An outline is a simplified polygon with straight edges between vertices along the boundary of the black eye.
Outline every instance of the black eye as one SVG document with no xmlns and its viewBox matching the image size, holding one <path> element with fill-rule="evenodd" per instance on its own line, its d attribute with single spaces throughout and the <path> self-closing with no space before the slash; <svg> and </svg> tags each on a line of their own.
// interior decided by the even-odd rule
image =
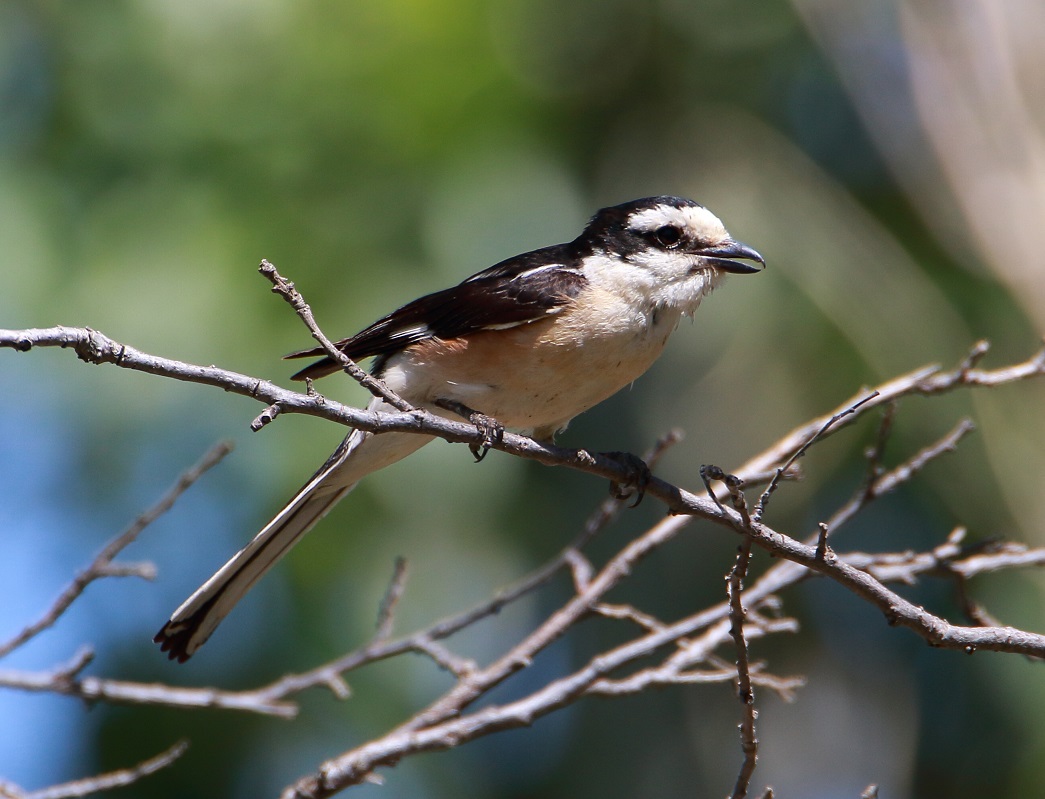
<svg viewBox="0 0 1045 799">
<path fill-rule="evenodd" d="M 673 248 L 678 246 L 682 239 L 682 233 L 679 228 L 669 225 L 665 225 L 655 230 L 653 234 L 656 241 L 661 245 L 667 248 Z"/>
</svg>

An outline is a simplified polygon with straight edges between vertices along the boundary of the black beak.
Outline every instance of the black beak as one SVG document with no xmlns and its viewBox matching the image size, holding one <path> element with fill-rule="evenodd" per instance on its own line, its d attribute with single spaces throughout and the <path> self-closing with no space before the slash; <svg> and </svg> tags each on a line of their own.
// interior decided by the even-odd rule
<svg viewBox="0 0 1045 799">
<path fill-rule="evenodd" d="M 701 256 L 713 266 L 726 272 L 737 274 L 752 274 L 761 271 L 765 266 L 765 260 L 756 250 L 740 242 L 730 240 L 722 244 L 697 250 L 697 254 Z M 757 262 L 760 266 L 741 262 L 733 259 L 740 259 Z"/>
</svg>

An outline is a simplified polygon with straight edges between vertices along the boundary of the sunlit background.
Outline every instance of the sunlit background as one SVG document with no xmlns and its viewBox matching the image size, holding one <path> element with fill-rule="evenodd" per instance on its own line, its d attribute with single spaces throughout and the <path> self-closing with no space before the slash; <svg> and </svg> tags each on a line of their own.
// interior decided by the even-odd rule
<svg viewBox="0 0 1045 799">
<path fill-rule="evenodd" d="M 929 362 L 957 363 L 979 337 L 994 343 L 988 366 L 1026 358 L 1045 331 L 1045 12 L 1041 0 L 902 2 L 667 0 L 390 0 L 386 2 L 7 2 L 0 3 L 0 327 L 88 325 L 145 351 L 286 382 L 282 353 L 310 345 L 305 329 L 254 270 L 264 256 L 298 283 L 329 335 L 347 336 L 396 306 L 520 251 L 571 239 L 597 207 L 651 194 L 683 194 L 707 205 L 770 264 L 761 276 L 731 279 L 679 333 L 649 376 L 571 425 L 563 444 L 640 451 L 671 426 L 689 434 L 661 467 L 664 477 L 694 488 L 699 463 L 734 465 L 864 386 Z M 481 600 L 558 551 L 607 490 L 602 481 L 493 454 L 477 467 L 464 447 L 438 443 L 368 481 L 259 586 L 189 665 L 170 665 L 149 640 L 171 610 L 256 530 L 324 459 L 343 432 L 313 418 L 285 417 L 256 435 L 247 426 L 261 406 L 212 390 L 78 363 L 68 351 L 0 352 L 0 638 L 39 615 L 78 568 L 219 438 L 234 439 L 237 450 L 123 556 L 157 563 L 159 579 L 96 583 L 53 630 L 0 666 L 51 669 L 88 642 L 98 653 L 88 674 L 244 689 L 322 662 L 367 640 L 396 554 L 412 566 L 396 629 L 403 633 Z M 1045 795 L 1045 671 L 1023 658 L 935 651 L 837 587 L 813 582 L 786 596 L 803 632 L 753 648 L 777 673 L 809 676 L 794 705 L 760 695 L 761 762 L 754 781 L 786 797 L 855 797 L 872 781 L 890 798 Z M 29 789 L 137 762 L 188 736 L 193 748 L 176 766 L 130 790 L 137 797 L 267 797 L 323 760 L 389 729 L 449 685 L 449 678 L 418 657 L 351 674 L 349 702 L 313 690 L 293 723 L 221 712 L 83 706 L 71 698 L 0 693 L 0 775 Z M 361 797 L 725 796 L 740 764 L 738 701 L 724 685 L 672 689 L 624 700 L 589 700 L 527 729 L 403 763 Z M 887 459 L 895 463 L 971 414 L 978 434 L 848 530 L 835 547 L 874 550 L 933 547 L 960 523 L 976 538 L 1002 536 L 1045 545 L 1045 383 L 902 404 Z M 631 596 L 666 619 L 720 598 L 736 540 L 704 524 L 638 572 Z M 812 451 L 805 480 L 780 492 L 768 521 L 793 535 L 805 534 L 860 483 L 871 421 Z M 1032 573 L 977 579 L 974 592 L 1004 622 L 1042 631 L 1042 579 Z M 489 659 L 567 595 L 562 583 L 455 644 L 472 656 Z M 526 685 L 574 667 L 622 632 L 604 623 L 539 658 Z M 594 548 L 603 555 L 662 513 L 650 499 Z M 960 620 L 949 586 L 931 581 L 907 594 Z M 360 403 L 363 393 L 332 377 L 321 390 Z"/>
</svg>

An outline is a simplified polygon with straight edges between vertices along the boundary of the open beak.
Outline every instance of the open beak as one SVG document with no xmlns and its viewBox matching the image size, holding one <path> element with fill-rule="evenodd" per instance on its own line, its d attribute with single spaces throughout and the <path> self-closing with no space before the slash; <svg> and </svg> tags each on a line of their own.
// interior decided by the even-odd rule
<svg viewBox="0 0 1045 799">
<path fill-rule="evenodd" d="M 730 240 L 722 244 L 701 249 L 696 252 L 713 266 L 726 272 L 737 274 L 750 274 L 760 272 L 765 266 L 765 260 L 756 250 L 740 242 Z M 740 261 L 752 261 L 761 264 L 744 263 Z"/>
</svg>

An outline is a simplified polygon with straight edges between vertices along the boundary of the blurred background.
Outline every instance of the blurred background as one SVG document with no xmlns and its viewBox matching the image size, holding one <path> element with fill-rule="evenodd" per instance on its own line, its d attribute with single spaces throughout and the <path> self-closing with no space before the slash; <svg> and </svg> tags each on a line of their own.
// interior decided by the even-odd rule
<svg viewBox="0 0 1045 799">
<path fill-rule="evenodd" d="M 348 336 L 398 305 L 521 251 L 573 238 L 597 207 L 651 194 L 684 194 L 708 206 L 769 261 L 763 275 L 728 281 L 677 334 L 663 359 L 638 384 L 573 423 L 562 444 L 639 451 L 671 426 L 688 433 L 659 469 L 663 477 L 694 488 L 700 463 L 735 465 L 860 388 L 930 362 L 957 363 L 979 337 L 994 343 L 987 366 L 1024 359 L 1038 347 L 1045 324 L 1045 6 L 1038 0 L 845 3 L 840 0 L 488 0 L 293 3 L 288 0 L 64 3 L 0 2 L 0 326 L 88 325 L 144 351 L 288 382 L 281 354 L 311 344 L 303 326 L 254 271 L 264 256 L 298 284 L 331 337 Z M 412 565 L 396 628 L 403 633 L 483 599 L 561 549 L 607 490 L 600 481 L 495 454 L 475 466 L 465 447 L 437 443 L 363 484 L 239 608 L 189 665 L 169 665 L 149 640 L 171 610 L 266 521 L 329 453 L 344 432 L 316 419 L 285 417 L 255 436 L 247 428 L 261 406 L 208 389 L 79 363 L 67 351 L 0 352 L 0 638 L 37 617 L 74 573 L 217 439 L 232 438 L 237 450 L 123 556 L 157 563 L 159 579 L 95 583 L 56 627 L 2 665 L 48 670 L 89 642 L 99 654 L 88 674 L 244 689 L 317 664 L 367 640 L 396 554 Z M 780 674 L 806 673 L 810 682 L 791 706 L 762 692 L 758 787 L 772 783 L 780 797 L 855 797 L 872 781 L 890 798 L 1045 795 L 1045 682 L 1041 666 L 1018 657 L 934 651 L 835 586 L 813 581 L 785 596 L 803 632 L 753 647 Z M 311 691 L 293 723 L 221 712 L 85 706 L 66 698 L 0 692 L 0 774 L 29 789 L 130 764 L 188 736 L 193 747 L 177 766 L 132 788 L 137 797 L 268 797 L 322 760 L 388 730 L 450 684 L 428 661 L 407 657 L 350 675 L 351 701 Z M 724 796 L 741 762 L 731 687 L 677 688 L 624 700 L 586 701 L 524 730 L 403 763 L 362 797 Z M 838 550 L 930 548 L 963 523 L 974 539 L 999 536 L 1045 545 L 1045 383 L 902 403 L 886 459 L 893 464 L 971 415 L 979 432 L 908 487 L 881 502 L 834 541 Z M 667 619 L 720 599 L 736 542 L 720 529 L 700 525 L 638 572 L 627 597 Z M 768 521 L 795 536 L 807 533 L 860 484 L 871 419 L 817 447 L 806 459 L 807 480 L 779 492 Z M 1042 631 L 1043 579 L 1031 572 L 976 579 L 974 594 L 1006 623 Z M 489 660 L 566 597 L 561 583 L 452 643 L 461 652 Z M 578 665 L 627 631 L 597 623 L 548 652 L 500 700 Z M 661 515 L 650 499 L 595 544 L 602 557 Z M 906 595 L 960 620 L 950 587 L 930 580 Z M 339 399 L 363 403 L 362 392 L 332 377 L 320 389 Z"/>
</svg>

